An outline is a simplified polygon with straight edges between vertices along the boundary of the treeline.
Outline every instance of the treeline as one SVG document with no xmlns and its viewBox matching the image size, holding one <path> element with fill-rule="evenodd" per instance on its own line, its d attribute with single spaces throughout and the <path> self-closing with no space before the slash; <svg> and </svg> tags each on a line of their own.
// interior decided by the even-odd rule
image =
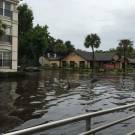
<svg viewBox="0 0 135 135">
<path fill-rule="evenodd" d="M 42 26 L 39 25 L 33 26 L 33 22 L 34 18 L 32 10 L 29 8 L 27 4 L 22 4 L 18 7 L 19 17 L 19 51 L 18 55 L 19 61 L 19 65 L 39 65 L 39 57 L 41 56 L 45 56 L 49 53 L 53 55 L 53 54 L 57 54 L 57 56 L 62 57 L 68 54 L 73 51 L 74 51 L 75 48 L 74 47 L 70 41 L 64 41 L 60 39 L 56 39 L 52 36 L 51 35 L 48 30 L 48 25 Z M 112 52 L 120 54 L 122 56 L 124 56 L 124 58 L 129 57 L 135 57 L 135 50 L 133 46 L 133 42 L 129 39 L 123 39 L 118 42 L 118 46 L 107 51 L 104 52 L 108 52 L 112 53 Z M 93 62 L 95 53 L 101 53 L 105 51 L 100 50 L 96 51 L 93 49 L 98 48 L 99 48 L 101 43 L 100 37 L 96 34 L 89 34 L 85 39 L 84 46 L 87 48 L 91 47 L 93 54 Z"/>
<path fill-rule="evenodd" d="M 110 49 L 106 51 L 100 50 L 96 50 L 96 53 L 106 53 L 104 52 L 111 53 L 117 53 L 121 55 L 121 56 L 125 56 L 124 55 L 123 53 L 124 49 L 123 47 L 118 45 L 116 48 L 110 48 Z M 135 58 L 135 50 L 133 46 L 128 46 L 126 49 L 126 56 L 130 58 Z"/>
<path fill-rule="evenodd" d="M 39 24 L 35 26 L 33 26 L 33 22 L 34 18 L 32 10 L 29 8 L 27 4 L 22 4 L 18 7 L 19 19 L 18 17 L 19 21 L 18 29 L 19 37 L 18 36 L 19 41 L 18 45 L 19 47 L 19 51 L 18 55 L 19 61 L 19 65 L 38 65 L 39 63 L 39 57 L 47 55 L 48 53 L 53 54 L 57 54 L 57 56 L 62 57 L 73 51 L 74 51 L 74 45 L 69 41 L 64 41 L 60 39 L 56 39 L 53 37 L 51 35 L 48 30 L 48 26 L 47 25 L 43 26 L 40 26 Z"/>
</svg>

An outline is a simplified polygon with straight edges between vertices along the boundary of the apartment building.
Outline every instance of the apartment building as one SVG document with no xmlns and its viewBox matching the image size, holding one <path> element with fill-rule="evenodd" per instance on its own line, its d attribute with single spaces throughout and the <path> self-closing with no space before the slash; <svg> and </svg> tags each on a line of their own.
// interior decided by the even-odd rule
<svg viewBox="0 0 135 135">
<path fill-rule="evenodd" d="M 0 72 L 16 72 L 17 70 L 17 64 L 18 44 L 18 12 L 17 10 L 18 0 L 0 0 L 0 18 L 4 24 L 5 23 L 7 26 L 7 27 L 4 35 L 0 37 Z"/>
</svg>

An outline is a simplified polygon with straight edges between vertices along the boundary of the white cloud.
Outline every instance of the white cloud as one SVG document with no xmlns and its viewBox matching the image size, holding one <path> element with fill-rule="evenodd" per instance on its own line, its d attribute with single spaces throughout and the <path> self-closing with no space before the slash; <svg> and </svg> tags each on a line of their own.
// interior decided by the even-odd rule
<svg viewBox="0 0 135 135">
<path fill-rule="evenodd" d="M 34 13 L 35 21 L 34 19 L 34 24 L 40 23 L 38 24 L 43 25 L 47 24 L 49 26 L 49 30 L 54 37 L 56 38 L 60 38 L 64 40 L 71 40 L 73 44 L 75 44 L 76 48 L 80 48 L 84 49 L 83 44 L 85 36 L 90 33 L 98 33 L 102 40 L 102 44 L 100 48 L 101 49 L 106 49 L 104 50 L 114 47 L 116 47 L 119 39 L 124 38 L 130 38 L 135 41 L 135 31 L 134 27 L 135 21 L 135 0 L 80 0 L 23 0 L 28 3 L 32 9 Z"/>
</svg>

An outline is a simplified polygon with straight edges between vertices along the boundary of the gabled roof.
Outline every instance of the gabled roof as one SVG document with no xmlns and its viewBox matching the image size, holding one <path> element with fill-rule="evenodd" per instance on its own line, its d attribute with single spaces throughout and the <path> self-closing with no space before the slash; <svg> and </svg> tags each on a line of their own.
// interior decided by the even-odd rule
<svg viewBox="0 0 135 135">
<path fill-rule="evenodd" d="M 115 53 L 108 53 L 105 52 L 101 53 L 95 53 L 95 60 L 98 61 L 112 61 L 113 59 L 113 55 L 114 57 Z M 89 52 L 80 50 L 76 50 L 75 53 L 82 57 L 86 60 L 88 61 L 92 61 L 93 60 L 93 56 L 92 52 Z"/>
<path fill-rule="evenodd" d="M 92 59 L 92 53 L 91 52 L 83 51 L 78 49 L 78 50 L 75 51 L 76 55 L 77 54 L 83 58 L 88 61 Z"/>
</svg>

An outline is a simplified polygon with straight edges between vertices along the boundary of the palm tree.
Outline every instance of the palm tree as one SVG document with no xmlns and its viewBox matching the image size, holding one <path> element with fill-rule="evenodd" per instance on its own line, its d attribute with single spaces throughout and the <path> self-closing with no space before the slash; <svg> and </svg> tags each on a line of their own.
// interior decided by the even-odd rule
<svg viewBox="0 0 135 135">
<path fill-rule="evenodd" d="M 91 34 L 89 35 L 85 38 L 84 46 L 87 48 L 91 47 L 92 51 L 93 56 L 92 54 L 93 61 L 92 68 L 92 76 L 94 71 L 95 65 L 95 53 L 94 48 L 98 48 L 100 46 L 101 42 L 100 37 L 96 34 Z"/>
<path fill-rule="evenodd" d="M 132 51 L 133 47 L 133 41 L 132 41 L 128 39 L 122 39 L 121 41 L 120 39 L 119 46 L 118 45 L 117 50 L 123 50 L 124 62 L 123 66 L 123 70 L 124 74 L 126 70 L 126 63 L 125 65 L 126 61 L 126 51 L 129 49 L 131 49 Z"/>
<path fill-rule="evenodd" d="M 4 24 L 0 19 L 0 36 L 1 36 L 5 33 L 6 25 L 7 24 Z"/>
</svg>

